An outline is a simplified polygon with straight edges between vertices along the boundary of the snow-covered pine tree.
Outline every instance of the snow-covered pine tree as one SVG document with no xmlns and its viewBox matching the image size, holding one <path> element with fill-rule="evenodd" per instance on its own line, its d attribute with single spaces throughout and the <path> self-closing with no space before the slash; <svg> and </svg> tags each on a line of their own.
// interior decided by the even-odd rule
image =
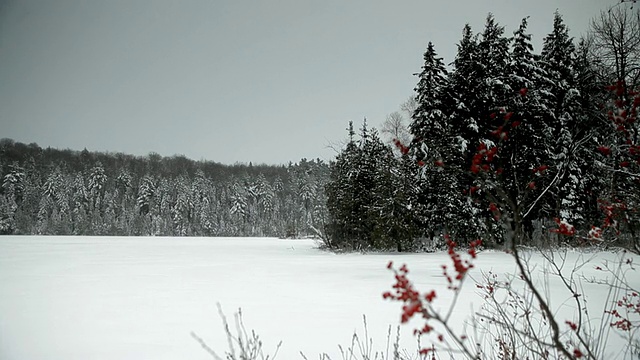
<svg viewBox="0 0 640 360">
<path fill-rule="evenodd" d="M 373 192 L 375 197 L 375 205 L 373 214 L 376 219 L 374 240 L 377 241 L 376 246 L 387 250 L 404 251 L 411 251 L 416 249 L 415 239 L 419 237 L 416 224 L 416 214 L 419 208 L 416 204 L 419 188 L 418 166 L 415 160 L 406 154 L 399 158 L 393 154 L 389 147 L 378 144 L 376 151 L 380 157 L 378 168 L 378 175 L 376 179 L 376 187 Z"/>
<path fill-rule="evenodd" d="M 527 31 L 528 19 L 524 18 L 512 38 L 512 46 L 507 67 L 507 81 L 511 92 L 505 104 L 505 111 L 495 113 L 498 128 L 503 127 L 509 139 L 500 145 L 503 174 L 500 178 L 502 182 L 502 186 L 512 202 L 519 204 L 525 201 L 531 201 L 530 196 L 534 189 L 544 189 L 548 184 L 548 178 L 539 173 L 531 170 L 550 165 L 552 150 L 555 143 L 553 135 L 555 130 L 546 120 L 553 117 L 549 110 L 552 106 L 548 95 L 548 89 L 551 82 L 531 44 L 531 36 Z M 541 217 L 550 217 L 549 211 L 543 214 L 543 200 L 533 208 L 522 208 L 528 213 L 517 216 L 523 216 L 524 230 L 530 234 L 533 230 L 531 223 Z M 509 112 L 509 119 L 505 122 L 505 116 Z"/>
<path fill-rule="evenodd" d="M 411 205 L 417 187 L 411 180 L 416 179 L 415 172 L 400 167 L 401 160 L 395 157 L 391 148 L 383 143 L 375 128 L 369 129 L 365 120 L 361 129 L 359 141 L 354 140 L 353 123 L 349 123 L 349 141 L 330 166 L 329 182 L 325 185 L 327 202 L 327 219 L 325 227 L 326 243 L 329 247 L 340 249 L 357 249 L 361 250 L 378 249 L 405 251 L 413 248 L 413 209 Z M 411 170 L 415 170 L 418 166 L 414 166 Z"/>
<path fill-rule="evenodd" d="M 604 89 L 597 84 L 595 68 L 588 58 L 588 46 L 584 39 L 579 42 L 574 55 L 572 87 L 568 93 L 564 102 L 566 115 L 560 119 L 567 120 L 571 137 L 570 153 L 567 170 L 568 177 L 561 180 L 562 187 L 559 193 L 562 198 L 559 208 L 561 216 L 571 222 L 574 226 L 583 227 L 598 223 L 601 216 L 598 200 L 604 188 L 609 185 L 603 181 L 606 177 L 596 165 L 597 153 L 596 149 L 606 139 L 610 139 L 614 132 L 607 122 L 602 111 L 598 105 L 603 103 L 605 98 Z"/>
<path fill-rule="evenodd" d="M 274 197 L 274 223 L 276 235 L 280 236 L 284 236 L 286 232 L 286 217 L 285 213 L 286 203 L 286 195 L 285 184 L 281 176 L 276 176 L 276 177 L 273 183 Z"/>
<path fill-rule="evenodd" d="M 587 124 L 588 115 L 580 103 L 580 92 L 577 86 L 575 68 L 576 51 L 575 46 L 561 15 L 556 11 L 554 15 L 553 31 L 544 38 L 541 56 L 541 61 L 551 80 L 547 91 L 550 96 L 551 110 L 546 121 L 553 129 L 554 143 L 551 149 L 552 158 L 549 165 L 556 171 L 560 173 L 557 183 L 550 193 L 552 198 L 548 204 L 551 212 L 559 215 L 563 218 L 577 223 L 582 220 L 579 214 L 584 212 L 584 208 L 578 208 L 578 204 L 582 201 L 578 198 L 585 194 L 584 189 L 585 172 L 590 171 L 589 166 L 581 157 L 581 147 L 590 140 L 585 134 L 583 124 Z"/>
<path fill-rule="evenodd" d="M 544 69 L 548 74 L 550 81 L 546 89 L 551 101 L 550 118 L 546 122 L 553 127 L 556 143 L 553 150 L 556 161 L 560 163 L 567 157 L 571 141 L 570 130 L 575 123 L 568 112 L 567 101 L 572 98 L 574 89 L 574 61 L 575 47 L 572 39 L 569 35 L 569 31 L 560 14 L 556 11 L 554 15 L 553 31 L 544 38 L 541 56 L 541 62 Z"/>
<path fill-rule="evenodd" d="M 173 235 L 178 236 L 188 236 L 193 234 L 191 229 L 192 227 L 194 208 L 191 189 L 191 184 L 187 178 L 183 176 L 180 176 L 175 179 L 175 201 L 171 208 L 171 212 L 173 223 Z"/>
<path fill-rule="evenodd" d="M 552 81 L 550 92 L 554 97 L 555 101 L 553 105 L 556 117 L 560 118 L 562 114 L 564 98 L 574 84 L 574 75 L 573 70 L 575 51 L 575 46 L 573 42 L 573 38 L 569 36 L 569 30 L 560 14 L 557 10 L 554 14 L 553 30 L 543 40 L 543 46 L 541 54 L 541 58 L 544 68 L 549 74 Z"/>
<path fill-rule="evenodd" d="M 459 214 L 459 202 L 453 199 L 462 200 L 462 195 L 459 189 L 452 184 L 457 183 L 461 165 L 459 160 L 462 159 L 452 145 L 455 141 L 452 127 L 447 116 L 449 95 L 447 91 L 449 87 L 448 76 L 442 58 L 438 57 L 433 45 L 430 41 L 423 56 L 424 62 L 421 73 L 416 74 L 419 79 L 414 91 L 417 106 L 413 114 L 409 128 L 413 139 L 411 150 L 419 165 L 420 179 L 419 188 L 415 202 L 421 206 L 415 206 L 414 211 L 421 211 L 416 217 L 426 235 L 432 238 L 438 233 L 453 225 L 448 222 L 453 218 L 457 218 Z"/>
<path fill-rule="evenodd" d="M 139 189 L 138 187 L 137 203 L 140 213 L 144 215 L 149 213 L 151 206 L 151 201 L 155 194 L 156 190 L 156 186 L 154 181 L 151 176 L 144 176 L 140 182 Z"/>
<path fill-rule="evenodd" d="M 390 147 L 384 144 L 380 138 L 376 129 L 369 129 L 367 140 L 362 149 L 366 170 L 374 173 L 369 191 L 369 203 L 365 205 L 367 211 L 364 229 L 370 232 L 368 247 L 376 249 L 386 249 L 395 248 L 400 251 L 403 249 L 402 244 L 406 239 L 394 238 L 393 230 L 402 228 L 401 224 L 406 220 L 397 211 L 394 215 L 394 193 L 396 165 L 395 157 Z"/>
<path fill-rule="evenodd" d="M 60 234 L 61 226 L 61 220 L 60 212 L 65 210 L 66 193 L 65 191 L 68 186 L 65 186 L 64 178 L 61 169 L 58 165 L 49 174 L 42 188 L 42 195 L 40 201 L 37 220 L 37 234 Z"/>
<path fill-rule="evenodd" d="M 231 189 L 230 198 L 230 207 L 229 211 L 232 216 L 234 228 L 234 232 L 233 235 L 237 236 L 246 234 L 248 229 L 249 213 L 246 188 L 241 183 L 239 180 L 235 179 L 231 184 L 230 191 Z"/>
<path fill-rule="evenodd" d="M 256 194 L 258 195 L 257 209 L 258 211 L 257 215 L 259 220 L 259 227 L 264 236 L 272 236 L 277 235 L 276 228 L 273 223 L 274 201 L 275 194 L 272 185 L 267 180 L 263 173 L 258 175 L 255 181 Z"/>
<path fill-rule="evenodd" d="M 470 167 L 470 158 L 468 154 L 475 149 L 480 139 L 478 123 L 478 115 L 480 107 L 479 93 L 481 88 L 481 66 L 479 57 L 477 36 L 474 35 L 469 24 L 466 24 L 463 30 L 462 38 L 458 44 L 456 57 L 453 62 L 454 70 L 450 75 L 448 92 L 451 96 L 451 101 L 447 103 L 449 110 L 450 122 L 453 132 L 456 136 L 455 148 L 459 149 L 460 157 L 466 159 Z"/>
<path fill-rule="evenodd" d="M 456 207 L 454 219 L 459 219 L 460 228 L 457 232 L 466 237 L 474 237 L 486 231 L 486 225 L 478 214 L 484 209 L 469 197 L 463 197 L 462 190 L 474 187 L 473 177 L 467 176 L 472 163 L 472 158 L 480 142 L 486 138 L 486 128 L 484 128 L 482 116 L 487 116 L 487 110 L 481 92 L 486 90 L 484 74 L 485 70 L 481 60 L 478 36 L 473 34 L 470 25 L 466 24 L 463 29 L 462 38 L 458 44 L 456 57 L 453 62 L 453 69 L 449 76 L 449 84 L 446 93 L 449 122 L 453 139 L 451 144 L 452 158 L 448 162 L 448 166 L 456 166 L 451 173 L 455 173 L 453 186 L 457 188 L 458 194 L 451 192 L 450 201 Z"/>
<path fill-rule="evenodd" d="M 355 248 L 358 241 L 359 232 L 357 231 L 358 223 L 361 219 L 362 210 L 359 206 L 356 196 L 356 178 L 358 157 L 360 156 L 360 149 L 356 143 L 353 122 L 349 122 L 348 132 L 349 140 L 344 148 L 337 156 L 334 162 L 330 164 L 330 170 L 329 181 L 326 186 L 325 190 L 327 195 L 327 206 L 329 217 L 325 231 L 328 238 L 328 246 L 334 248 Z"/>
<path fill-rule="evenodd" d="M 157 188 L 154 178 L 150 175 L 145 175 L 139 182 L 136 200 L 137 215 L 133 224 L 132 234 L 139 236 L 146 236 L 152 234 L 152 217 L 153 215 L 152 210 L 155 206 L 155 197 Z"/>
<path fill-rule="evenodd" d="M 72 182 L 71 189 L 71 209 L 73 225 L 72 233 L 75 235 L 87 235 L 92 234 L 91 229 L 91 221 L 88 210 L 89 208 L 89 199 L 83 175 L 79 173 L 75 175 L 75 176 Z"/>
<path fill-rule="evenodd" d="M 507 69 L 509 61 L 509 47 L 510 39 L 504 35 L 505 29 L 497 23 L 493 15 L 489 14 L 486 20 L 485 26 L 478 44 L 478 63 L 480 83 L 480 101 L 479 124 L 481 133 L 487 133 L 482 130 L 492 130 L 493 126 L 488 115 L 498 107 L 503 106 L 514 92 L 509 86 Z"/>
<path fill-rule="evenodd" d="M 102 163 L 98 162 L 90 169 L 88 176 L 87 187 L 90 205 L 89 212 L 89 217 L 90 215 L 92 225 L 97 232 L 100 229 L 103 222 L 102 216 L 103 217 L 106 206 L 104 203 L 104 198 L 106 190 L 106 185 L 108 178 L 103 167 Z"/>
<path fill-rule="evenodd" d="M 375 141 L 372 137 L 366 119 L 364 119 L 360 132 L 359 152 L 350 175 L 355 179 L 353 196 L 356 210 L 359 217 L 355 227 L 358 243 L 357 248 L 366 249 L 373 246 L 373 231 L 375 220 L 371 216 L 374 204 L 374 198 L 375 194 L 371 191 L 375 186 L 377 171 L 377 163 L 379 159 L 372 157 L 373 149 L 372 143 Z"/>
<path fill-rule="evenodd" d="M 193 227 L 195 233 L 201 236 L 210 236 L 214 234 L 215 230 L 214 221 L 211 215 L 212 200 L 214 195 L 213 186 L 212 182 L 201 169 L 198 169 L 195 174 L 195 178 L 192 183 L 191 187 L 191 191 L 193 198 L 193 208 L 194 216 Z"/>
<path fill-rule="evenodd" d="M 173 226 L 172 213 L 171 211 L 173 202 L 175 202 L 173 194 L 173 186 L 169 179 L 165 177 L 159 179 L 154 196 L 155 199 L 154 204 L 150 209 L 151 221 L 152 226 L 151 231 L 148 235 L 159 236 L 172 233 Z"/>
<path fill-rule="evenodd" d="M 120 171 L 115 180 L 114 198 L 113 200 L 115 205 L 114 208 L 115 223 L 114 225 L 117 233 L 123 235 L 127 235 L 131 234 L 133 220 L 136 215 L 135 189 L 133 186 L 133 177 L 129 172 L 124 169 Z"/>
<path fill-rule="evenodd" d="M 447 133 L 447 125 L 444 119 L 443 90 L 447 85 L 447 72 L 442 58 L 438 57 L 433 44 L 429 42 L 426 50 L 423 56 L 424 62 L 421 72 L 416 74 L 419 79 L 417 84 L 414 90 L 417 103 L 417 107 L 413 114 L 409 128 L 419 151 L 425 152 L 442 150 L 441 143 L 430 144 L 438 137 Z M 426 154 L 417 154 L 418 156 L 423 155 L 430 156 Z"/>
<path fill-rule="evenodd" d="M 11 234 L 15 232 L 17 228 L 16 219 L 15 219 L 19 204 L 21 203 L 24 191 L 24 171 L 18 166 L 12 166 L 10 171 L 3 177 L 2 186 L 2 193 L 0 193 L 0 234 Z"/>
</svg>

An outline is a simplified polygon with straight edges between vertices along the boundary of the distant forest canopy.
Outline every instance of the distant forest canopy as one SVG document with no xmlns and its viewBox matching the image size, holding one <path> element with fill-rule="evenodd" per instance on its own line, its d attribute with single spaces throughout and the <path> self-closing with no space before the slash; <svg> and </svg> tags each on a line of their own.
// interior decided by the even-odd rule
<svg viewBox="0 0 640 360">
<path fill-rule="evenodd" d="M 207 161 L 194 161 L 182 156 L 163 157 L 155 153 L 144 156 L 134 156 L 121 153 L 108 153 L 41 148 L 34 143 L 28 145 L 4 138 L 0 142 L 0 174 L 2 178 L 0 193 L 0 234 L 94 235 L 219 236 L 263 236 L 296 237 L 315 235 L 324 225 L 326 214 L 324 187 L 328 177 L 328 165 L 319 159 L 310 161 L 303 159 L 299 163 L 278 166 L 245 164 L 226 165 Z"/>
</svg>

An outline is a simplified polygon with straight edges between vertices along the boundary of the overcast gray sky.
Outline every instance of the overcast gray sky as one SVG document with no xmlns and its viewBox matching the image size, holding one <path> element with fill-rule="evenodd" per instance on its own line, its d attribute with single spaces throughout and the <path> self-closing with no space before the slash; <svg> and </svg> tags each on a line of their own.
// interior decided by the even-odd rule
<svg viewBox="0 0 640 360">
<path fill-rule="evenodd" d="M 510 35 L 523 17 L 530 16 L 530 29 L 538 52 L 543 37 L 552 30 L 553 12 L 558 8 L 576 39 L 585 32 L 591 18 L 616 0 L 404 0 L 388 1 L 362 0 L 278 0 L 260 1 L 238 0 L 85 0 L 0 0 L 0 136 L 27 143 L 37 142 L 39 146 L 129 153 L 142 156 L 154 151 L 164 156 L 182 154 L 190 158 L 223 162 L 286 163 L 303 157 L 330 160 L 336 153 L 327 146 L 344 138 L 349 119 L 359 124 L 364 116 L 375 127 L 411 95 L 427 43 L 431 40 L 447 63 L 453 61 L 463 25 L 469 22 L 476 33 L 482 30 L 487 13 L 492 12 Z"/>
</svg>

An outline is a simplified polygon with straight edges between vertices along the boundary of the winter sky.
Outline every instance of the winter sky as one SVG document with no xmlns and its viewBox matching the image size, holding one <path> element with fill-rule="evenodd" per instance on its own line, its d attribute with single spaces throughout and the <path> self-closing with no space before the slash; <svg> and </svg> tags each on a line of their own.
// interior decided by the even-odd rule
<svg viewBox="0 0 640 360">
<path fill-rule="evenodd" d="M 129 153 L 142 156 L 154 151 L 166 157 L 179 153 L 196 160 L 204 159 L 225 163 L 245 162 L 278 164 L 305 158 L 330 160 L 336 153 L 329 145 L 345 138 L 348 121 L 355 120 L 357 127 L 365 116 L 374 127 L 411 95 L 427 43 L 431 40 L 447 63 L 453 61 L 463 25 L 468 22 L 475 32 L 481 32 L 487 14 L 491 11 L 510 36 L 524 16 L 530 16 L 529 28 L 538 52 L 544 36 L 551 31 L 554 10 L 558 9 L 576 39 L 585 33 L 591 18 L 618 0 L 409 0 L 389 1 L 367 0 L 254 0 L 102 0 L 0 0 L 0 136 L 39 146 Z"/>
</svg>

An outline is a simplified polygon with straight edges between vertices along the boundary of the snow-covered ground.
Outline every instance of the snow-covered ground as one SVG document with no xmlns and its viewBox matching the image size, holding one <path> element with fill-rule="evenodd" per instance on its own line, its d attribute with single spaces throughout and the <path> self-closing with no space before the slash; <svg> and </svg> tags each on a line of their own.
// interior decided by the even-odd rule
<svg viewBox="0 0 640 360">
<path fill-rule="evenodd" d="M 284 341 L 277 359 L 299 359 L 301 350 L 311 359 L 326 351 L 338 359 L 338 344 L 348 345 L 355 329 L 362 333 L 362 314 L 367 316 L 369 334 L 374 340 L 374 347 L 384 349 L 388 324 L 398 324 L 401 305 L 382 300 L 381 293 L 390 289 L 394 276 L 385 268 L 389 260 L 410 265 L 411 278 L 420 290 L 438 289 L 437 306 L 445 307 L 449 297 L 440 265 L 450 263 L 446 254 L 334 254 L 318 250 L 313 240 L 286 240 L 258 238 L 126 238 L 104 237 L 0 237 L 0 359 L 62 360 L 87 359 L 212 359 L 189 334 L 193 331 L 220 353 L 224 352 L 226 342 L 215 303 L 220 303 L 232 324 L 234 310 L 241 307 L 247 328 L 256 330 L 264 341 L 267 352 L 272 352 L 279 340 Z M 477 277 L 479 269 L 500 274 L 515 273 L 510 256 L 499 252 L 484 252 L 479 255 L 473 275 Z M 567 267 L 582 256 L 596 257 L 581 270 L 588 277 L 605 275 L 594 268 L 603 261 L 615 259 L 615 253 L 582 254 L 569 251 Z M 482 302 L 474 286 L 466 286 L 454 318 L 461 323 L 472 307 L 477 309 Z M 606 287 L 583 282 L 590 306 L 602 309 Z M 554 306 L 561 312 L 571 308 L 559 283 L 551 278 L 551 292 Z M 402 328 L 404 346 L 415 348 L 409 325 Z M 533 255 L 530 263 L 542 268 L 540 255 Z M 629 278 L 636 288 L 640 287 L 640 276 Z"/>
</svg>

